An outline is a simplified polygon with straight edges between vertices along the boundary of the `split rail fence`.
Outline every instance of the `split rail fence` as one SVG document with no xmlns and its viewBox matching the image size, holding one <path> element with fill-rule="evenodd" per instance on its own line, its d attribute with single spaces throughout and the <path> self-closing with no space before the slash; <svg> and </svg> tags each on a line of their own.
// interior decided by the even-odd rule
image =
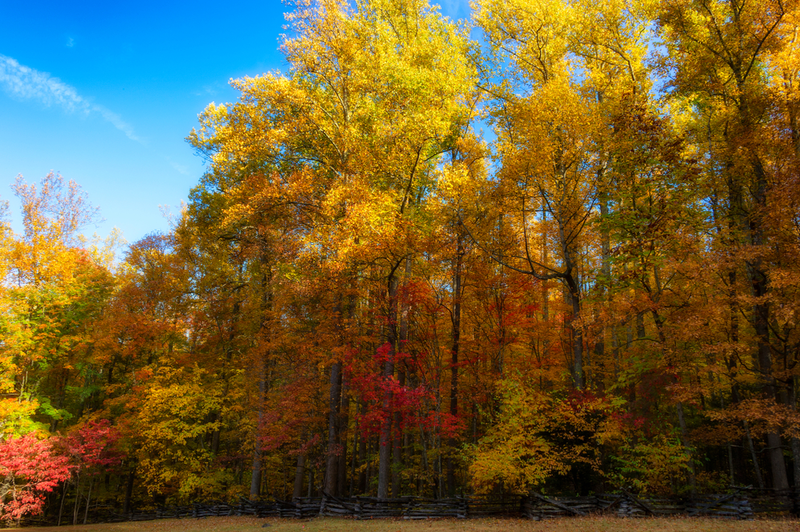
<svg viewBox="0 0 800 532">
<path fill-rule="evenodd" d="M 320 516 L 332 516 L 371 519 L 389 518 L 418 519 L 453 518 L 461 519 L 502 516 L 536 519 L 604 514 L 625 517 L 669 516 L 707 516 L 732 519 L 752 519 L 755 515 L 800 516 L 800 497 L 790 491 L 775 493 L 745 492 L 739 490 L 731 494 L 702 496 L 691 498 L 645 498 L 626 492 L 585 497 L 551 497 L 535 493 L 527 497 L 517 497 L 495 500 L 470 497 L 459 497 L 443 499 L 424 499 L 416 497 L 381 499 L 370 497 L 339 498 L 326 495 L 320 498 L 300 498 L 289 501 L 252 501 L 242 498 L 236 503 L 215 502 L 194 504 L 187 506 L 160 507 L 150 511 L 125 514 L 114 513 L 110 507 L 96 507 L 90 514 L 90 522 L 109 522 L 138 521 L 173 518 L 201 518 L 215 516 L 246 516 L 296 518 L 305 519 Z M 23 525 L 55 524 L 41 519 L 23 520 Z"/>
</svg>

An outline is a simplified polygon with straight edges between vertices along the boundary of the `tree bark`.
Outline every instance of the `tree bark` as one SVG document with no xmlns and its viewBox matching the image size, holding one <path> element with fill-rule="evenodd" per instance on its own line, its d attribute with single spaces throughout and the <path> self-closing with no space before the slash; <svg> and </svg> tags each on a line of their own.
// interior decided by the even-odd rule
<svg viewBox="0 0 800 532">
<path fill-rule="evenodd" d="M 393 419 L 390 410 L 392 402 L 392 392 L 387 388 L 383 396 L 382 407 L 385 417 L 382 424 L 379 439 L 379 454 L 378 477 L 377 498 L 388 499 L 390 478 L 392 441 L 391 436 Z M 389 275 L 387 291 L 389 308 L 387 341 L 389 348 L 383 370 L 382 377 L 387 381 L 394 376 L 394 363 L 397 350 L 397 308 L 398 282 L 395 267 Z"/>
<path fill-rule="evenodd" d="M 368 474 L 367 470 L 368 464 L 359 474 L 358 481 L 357 490 L 359 494 L 365 494 L 367 491 L 367 484 Z M 366 464 L 367 446 L 367 438 L 361 437 L 358 446 L 358 464 Z M 362 415 L 365 410 L 363 403 L 359 406 L 362 413 Z"/>
<path fill-rule="evenodd" d="M 335 496 L 339 493 L 337 491 L 338 477 L 338 460 L 340 452 L 339 445 L 339 421 L 341 394 L 341 372 L 342 366 L 341 362 L 336 362 L 331 366 L 330 373 L 329 410 L 328 415 L 328 443 L 324 481 L 324 490 L 330 495 Z"/>
<path fill-rule="evenodd" d="M 260 434 L 261 428 L 264 422 L 264 399 L 266 392 L 266 381 L 265 370 L 262 362 L 259 371 L 261 375 L 259 379 L 258 392 L 258 411 L 256 431 L 254 436 L 253 451 L 253 457 L 251 469 L 251 481 L 249 495 L 250 500 L 258 500 L 260 494 L 262 465 L 262 451 L 260 439 Z"/>
<path fill-rule="evenodd" d="M 340 396 L 341 394 L 341 405 L 339 417 L 339 438 L 340 454 L 338 458 L 338 469 L 337 496 L 344 496 L 347 484 L 347 461 L 349 410 L 349 401 L 348 384 L 343 375 Z"/>
<path fill-rule="evenodd" d="M 85 508 L 83 523 L 84 525 L 87 524 L 88 515 L 91 498 L 91 495 L 94 482 L 94 478 L 92 477 L 90 481 L 89 489 L 87 495 L 86 507 Z"/>
<path fill-rule="evenodd" d="M 73 510 L 73 526 L 77 525 L 79 509 L 79 505 L 81 496 L 81 487 L 80 482 L 81 478 L 80 471 L 76 477 L 75 486 L 76 484 L 76 497 Z"/>
<path fill-rule="evenodd" d="M 293 499 L 301 498 L 303 494 L 303 479 L 305 471 L 305 455 L 301 454 L 298 454 L 297 458 L 294 482 L 293 487 Z"/>
<path fill-rule="evenodd" d="M 392 486 L 391 493 L 392 497 L 396 498 L 400 496 L 401 490 L 401 482 L 400 471 L 402 467 L 402 421 L 400 412 L 395 412 L 393 416 L 393 425 L 394 429 L 392 435 L 392 461 L 391 482 Z M 400 387 L 404 386 L 406 377 L 404 369 L 401 367 L 398 372 Z"/>
<path fill-rule="evenodd" d="M 135 463 L 130 466 L 131 468 L 129 472 L 127 481 L 126 486 L 125 496 L 123 504 L 123 514 L 128 514 L 131 510 L 131 504 L 133 488 L 135 480 Z"/>
<path fill-rule="evenodd" d="M 63 483 L 62 489 L 62 495 L 60 504 L 58 517 L 57 526 L 61 526 L 62 519 L 64 506 L 66 495 L 70 481 L 68 480 Z M 126 498 L 125 504 L 123 510 L 123 514 L 127 514 L 127 509 L 128 501 Z"/>
<path fill-rule="evenodd" d="M 256 362 L 258 383 L 257 410 L 258 408 L 256 432 L 254 436 L 251 481 L 249 495 L 251 500 L 257 500 L 260 494 L 262 475 L 262 452 L 260 436 L 265 417 L 264 404 L 268 388 L 268 362 L 270 350 L 272 316 L 273 312 L 272 273 L 271 263 L 265 251 L 262 256 L 262 266 L 264 270 L 261 281 L 262 297 L 261 303 L 262 319 L 259 335 L 260 350 L 257 354 L 258 358 Z"/>
<path fill-rule="evenodd" d="M 459 224 L 456 237 L 456 253 L 453 270 L 453 299 L 451 356 L 450 365 L 450 392 L 449 413 L 453 420 L 457 419 L 458 413 L 458 372 L 461 326 L 462 269 L 464 252 L 464 245 L 462 232 Z M 450 437 L 448 441 L 449 450 L 447 460 L 447 475 L 448 495 L 454 498 L 456 490 L 455 471 L 456 467 L 453 452 L 457 442 L 456 437 Z"/>
</svg>

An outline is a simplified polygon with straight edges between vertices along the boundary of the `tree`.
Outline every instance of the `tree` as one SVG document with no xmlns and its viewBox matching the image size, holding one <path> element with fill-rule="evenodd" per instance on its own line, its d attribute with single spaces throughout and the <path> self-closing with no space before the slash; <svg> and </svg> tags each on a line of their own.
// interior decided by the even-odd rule
<svg viewBox="0 0 800 532">
<path fill-rule="evenodd" d="M 194 145 L 212 154 L 217 177 L 227 176 L 244 191 L 242 204 L 231 205 L 231 215 L 257 216 L 279 206 L 300 212 L 303 252 L 319 256 L 318 267 L 328 270 L 333 281 L 367 263 L 380 264 L 384 271 L 387 327 L 384 333 L 393 350 L 381 370 L 385 379 L 391 379 L 402 326 L 398 327 L 398 290 L 418 229 L 419 205 L 432 185 L 436 160 L 453 140 L 454 127 L 465 115 L 460 97 L 468 90 L 472 77 L 464 52 L 467 46 L 464 32 L 441 18 L 437 11 L 421 1 L 388 1 L 358 2 L 353 10 L 343 2 L 327 0 L 316 3 L 301 2 L 290 19 L 297 34 L 282 46 L 293 69 L 290 78 L 272 74 L 236 82 L 243 95 L 240 103 L 231 107 L 209 107 L 202 118 L 203 126 L 189 137 Z M 331 385 L 329 447 L 334 448 L 338 439 L 335 421 L 340 401 L 341 357 L 333 356 L 329 361 Z M 381 437 L 379 496 L 388 495 L 390 421 L 387 417 Z M 331 455 L 326 476 L 332 484 L 336 467 L 335 455 Z M 382 408 L 388 409 L 391 397 L 388 391 Z M 343 286 L 358 284 L 352 277 Z M 268 193 L 280 188 L 281 196 Z"/>
<path fill-rule="evenodd" d="M 591 252 L 600 236 L 603 275 L 609 276 L 609 234 L 593 235 L 593 221 L 607 213 L 611 199 L 606 175 L 613 163 L 609 153 L 613 147 L 607 133 L 615 112 L 630 101 L 624 95 L 647 91 L 646 73 L 642 64 L 647 34 L 645 12 L 638 4 L 613 3 L 601 5 L 542 1 L 496 2 L 482 2 L 476 19 L 486 33 L 500 77 L 486 79 L 487 90 L 493 97 L 491 114 L 498 131 L 497 153 L 500 165 L 495 196 L 500 212 L 492 215 L 504 225 L 507 237 L 515 241 L 512 249 L 498 259 L 503 265 L 544 281 L 557 280 L 562 284 L 565 303 L 570 309 L 568 327 L 572 357 L 570 372 L 575 389 L 586 387 L 585 331 L 590 320 L 585 308 L 585 288 L 599 281 L 591 275 L 596 269 Z"/>
<path fill-rule="evenodd" d="M 70 459 L 76 488 L 76 493 L 73 514 L 73 525 L 77 524 L 83 485 L 88 479 L 88 486 L 83 524 L 87 521 L 92 492 L 97 476 L 102 473 L 109 474 L 121 462 L 121 456 L 116 446 L 120 437 L 119 431 L 106 419 L 101 419 L 97 421 L 89 421 L 60 442 Z M 59 513 L 59 526 L 61 521 L 64 497 L 62 497 L 62 507 Z"/>
<path fill-rule="evenodd" d="M 70 478 L 71 470 L 68 457 L 56 455 L 51 439 L 39 439 L 33 432 L 23 436 L 6 438 L 0 441 L 0 521 L 18 521 L 25 515 L 41 513 L 45 500 L 45 494 L 52 491 L 60 483 Z"/>
<path fill-rule="evenodd" d="M 749 318 L 754 332 L 754 357 L 761 375 L 764 395 L 775 398 L 778 390 L 773 372 L 769 270 L 766 255 L 770 246 L 764 217 L 770 211 L 769 192 L 775 181 L 775 167 L 771 163 L 768 145 L 761 141 L 763 131 L 770 121 L 770 101 L 766 98 L 768 73 L 766 59 L 773 52 L 781 49 L 787 42 L 783 32 L 787 9 L 795 9 L 794 4 L 780 1 L 756 4 L 727 1 L 671 1 L 664 5 L 659 18 L 659 24 L 667 45 L 668 55 L 665 60 L 674 73 L 673 82 L 676 96 L 695 102 L 695 123 L 693 130 L 698 145 L 707 149 L 706 154 L 716 167 L 720 180 L 715 185 L 715 198 L 720 209 L 718 216 L 725 220 L 723 237 L 735 263 L 728 273 L 733 282 L 738 271 L 745 274 L 752 289 L 751 296 L 740 294 L 739 300 L 747 301 L 751 311 Z M 779 433 L 771 432 L 766 435 L 773 487 L 784 490 L 788 484 Z"/>
<path fill-rule="evenodd" d="M 27 185 L 20 176 L 13 187 L 22 207 L 24 235 L 15 235 L 6 229 L 4 235 L 8 245 L 2 248 L 3 263 L 7 269 L 3 285 L 0 289 L 0 327 L 4 339 L 0 345 L 0 360 L 7 370 L 3 374 L 2 392 L 14 395 L 14 400 L 3 399 L 4 407 L 17 412 L 9 414 L 10 424 L 2 430 L 14 433 L 28 432 L 46 419 L 53 430 L 63 419 L 80 412 L 86 397 L 80 397 L 93 369 L 83 364 L 93 345 L 91 324 L 99 315 L 113 288 L 113 278 L 110 272 L 110 253 L 98 246 L 89 246 L 79 232 L 96 218 L 97 211 L 89 206 L 86 196 L 75 182 L 66 183 L 59 175 L 48 174 L 39 185 Z M 37 411 L 45 416 L 34 423 L 29 416 Z M 82 392 L 70 397 L 69 389 Z"/>
</svg>

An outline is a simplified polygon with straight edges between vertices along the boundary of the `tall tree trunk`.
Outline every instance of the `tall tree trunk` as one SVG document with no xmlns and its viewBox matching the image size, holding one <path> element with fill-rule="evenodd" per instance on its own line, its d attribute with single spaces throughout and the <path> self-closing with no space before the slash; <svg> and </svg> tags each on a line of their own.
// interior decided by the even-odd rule
<svg viewBox="0 0 800 532">
<path fill-rule="evenodd" d="M 503 264 L 505 259 L 502 247 L 498 246 L 494 253 L 497 258 L 498 266 L 499 287 L 495 291 L 495 307 L 497 315 L 497 352 L 492 364 L 492 369 L 497 379 L 502 379 L 504 374 L 504 361 L 506 341 L 506 324 L 505 322 L 507 289 L 506 274 Z M 503 213 L 498 215 L 497 227 L 498 233 L 502 235 L 505 218 Z M 496 401 L 492 401 L 492 411 L 496 411 L 500 408 Z"/>
<path fill-rule="evenodd" d="M 764 393 L 769 399 L 777 401 L 776 381 L 772 373 L 772 366 L 770 332 L 770 303 L 768 299 L 769 285 L 766 268 L 761 257 L 757 256 L 746 263 L 754 298 L 753 319 L 756 338 L 759 367 L 764 383 Z M 765 168 L 759 155 L 752 146 L 746 146 L 752 169 L 753 181 L 750 185 L 753 203 L 752 209 L 741 223 L 747 227 L 750 241 L 755 249 L 760 250 L 766 246 L 766 240 L 763 216 L 769 211 L 767 192 L 769 185 Z M 766 433 L 773 488 L 783 490 L 789 487 L 780 435 L 777 431 Z M 750 133 L 755 131 L 755 126 L 752 102 L 746 91 L 742 91 L 739 103 L 739 120 L 743 131 Z M 736 71 L 739 89 L 743 89 L 744 78 Z M 742 208 L 740 214 L 744 215 L 746 211 Z M 742 207 L 744 202 L 735 205 Z"/>
<path fill-rule="evenodd" d="M 75 483 L 76 487 L 76 497 L 73 510 L 73 526 L 77 525 L 79 509 L 79 505 L 81 497 L 81 487 L 80 482 L 81 478 L 80 471 L 76 477 Z"/>
<path fill-rule="evenodd" d="M 378 477 L 377 498 L 388 499 L 389 493 L 392 442 L 391 437 L 393 419 L 390 410 L 392 402 L 392 393 L 388 388 L 384 393 L 381 406 L 385 416 L 381 428 L 379 440 L 379 454 Z M 398 315 L 397 310 L 398 282 L 396 268 L 400 266 L 399 262 L 388 277 L 388 285 L 387 289 L 389 309 L 387 342 L 389 349 L 383 370 L 382 377 L 387 380 L 394 375 L 394 365 L 398 342 L 397 319 Z"/>
<path fill-rule="evenodd" d="M 339 437 L 340 453 L 338 461 L 338 471 L 337 492 L 338 496 L 343 496 L 346 494 L 347 480 L 347 464 L 348 430 L 350 402 L 348 390 L 348 384 L 343 375 L 342 381 L 341 394 L 341 405 L 339 419 Z"/>
<path fill-rule="evenodd" d="M 135 480 L 135 471 L 136 467 L 135 462 L 131 466 L 127 478 L 125 495 L 123 505 L 123 514 L 127 515 L 131 510 L 131 504 L 133 488 Z"/>
<path fill-rule="evenodd" d="M 228 333 L 228 341 L 224 348 L 225 356 L 225 362 L 219 376 L 224 383 L 222 395 L 223 400 L 227 397 L 230 387 L 230 382 L 229 367 L 232 363 L 234 351 L 234 342 L 236 341 L 238 333 L 238 324 L 241 308 L 240 303 L 237 299 L 233 304 L 230 327 Z M 218 455 L 221 435 L 221 429 L 217 428 L 212 435 L 211 450 L 214 455 Z M 213 413 L 214 417 L 214 421 L 221 421 L 221 416 L 220 411 L 218 410 Z"/>
<path fill-rule="evenodd" d="M 392 497 L 399 497 L 401 492 L 401 479 L 400 474 L 402 467 L 402 443 L 401 416 L 400 412 L 395 412 L 393 423 L 394 426 L 392 448 Z M 398 316 L 398 339 L 397 352 L 406 351 L 409 337 L 409 306 L 405 299 L 398 302 L 399 315 Z M 406 257 L 405 261 L 403 277 L 403 285 L 407 286 L 410 280 L 412 267 L 412 261 L 410 257 Z M 401 361 L 398 368 L 398 382 L 401 387 L 405 386 L 406 374 L 405 362 Z"/>
<path fill-rule="evenodd" d="M 338 472 L 338 460 L 340 452 L 339 445 L 339 421 L 341 394 L 341 374 L 342 364 L 338 361 L 331 365 L 330 374 L 329 409 L 328 418 L 328 446 L 326 458 L 326 465 L 324 477 L 324 489 L 327 494 L 333 496 L 337 496 Z"/>
<path fill-rule="evenodd" d="M 61 526 L 62 519 L 65 500 L 67 491 L 70 484 L 69 480 L 64 482 L 62 489 L 62 495 L 60 504 L 58 517 L 57 526 Z M 127 514 L 127 510 L 124 506 L 123 510 L 123 514 Z M 128 501 L 126 499 L 126 506 Z"/>
<path fill-rule="evenodd" d="M 580 322 L 581 302 L 580 287 L 576 279 L 569 275 L 565 277 L 566 283 L 565 295 L 567 296 L 567 303 L 570 305 L 572 313 L 568 326 L 572 339 L 573 366 L 572 370 L 573 376 L 573 385 L 576 390 L 582 390 L 585 386 L 585 382 L 583 352 L 583 330 Z"/>
<path fill-rule="evenodd" d="M 362 493 L 366 493 L 372 489 L 370 489 L 374 472 L 372 466 L 372 460 L 370 459 L 366 461 L 366 466 L 365 470 L 363 488 Z M 373 449 L 373 437 L 368 437 L 366 441 L 366 450 L 368 455 L 372 453 Z"/>
<path fill-rule="evenodd" d="M 367 462 L 367 438 L 362 437 L 359 439 L 358 450 L 358 463 L 366 465 L 366 467 L 359 473 L 357 490 L 359 494 L 365 494 L 367 491 L 367 480 L 368 474 L 367 469 L 369 466 Z M 363 403 L 359 406 L 362 416 L 365 411 L 365 405 Z"/>
<path fill-rule="evenodd" d="M 461 326 L 462 267 L 464 252 L 462 229 L 459 224 L 457 231 L 456 253 L 453 270 L 453 299 L 451 355 L 450 366 L 450 392 L 449 413 L 453 420 L 457 419 L 458 413 L 458 372 Z M 448 443 L 449 450 L 447 458 L 447 474 L 448 496 L 455 497 L 456 488 L 454 450 L 457 444 L 457 440 L 454 436 L 449 438 Z"/>
<path fill-rule="evenodd" d="M 676 411 L 680 429 L 681 431 L 681 442 L 684 447 L 688 459 L 689 473 L 689 482 L 692 496 L 696 495 L 696 475 L 692 449 L 688 437 L 688 433 L 684 413 L 683 403 L 679 400 L 676 406 Z"/>
<path fill-rule="evenodd" d="M 597 284 L 599 288 L 598 298 L 604 306 L 610 304 L 612 299 L 611 292 L 608 287 L 611 280 L 611 254 L 610 233 L 607 225 L 602 224 L 600 233 L 601 255 L 601 273 L 602 277 Z M 600 390 L 604 389 L 605 357 L 605 349 L 606 325 L 602 322 L 596 334 L 594 349 L 594 359 L 597 365 L 599 375 L 592 379 Z M 599 202 L 601 218 L 609 216 L 609 199 L 605 187 L 601 184 L 603 188 L 599 194 Z M 602 183 L 604 168 L 598 171 L 598 183 Z"/>
<path fill-rule="evenodd" d="M 541 235 L 541 264 L 547 264 L 548 260 L 547 222 L 547 215 L 546 204 L 542 204 Z M 541 280 L 542 315 L 542 318 L 545 322 L 549 320 L 549 285 L 547 280 Z"/>
<path fill-rule="evenodd" d="M 751 435 L 748 422 L 744 420 L 744 425 L 746 444 L 750 452 L 754 468 L 754 472 L 756 477 L 757 483 L 760 489 L 764 489 L 765 485 L 760 467 L 757 453 Z"/>
<path fill-rule="evenodd" d="M 754 293 L 759 302 L 754 307 L 754 322 L 757 342 L 759 369 L 765 383 L 763 388 L 765 395 L 773 401 L 777 401 L 777 391 L 772 373 L 771 345 L 769 338 L 769 303 L 765 300 L 767 293 L 767 285 L 766 276 L 754 267 L 751 277 Z M 787 489 L 789 487 L 780 434 L 775 431 L 766 433 L 767 450 L 772 476 L 772 488 L 779 490 Z"/>
<path fill-rule="evenodd" d="M 581 304 L 581 287 L 578 275 L 578 266 L 575 254 L 574 243 L 570 238 L 568 229 L 565 225 L 565 216 L 562 212 L 555 217 L 558 223 L 560 245 L 564 260 L 564 271 L 561 278 L 565 286 L 565 301 L 571 308 L 571 315 L 568 324 L 568 328 L 571 335 L 573 360 L 572 369 L 573 385 L 576 390 L 580 390 L 585 387 L 583 351 L 583 330 L 580 322 Z"/>
<path fill-rule="evenodd" d="M 260 438 L 261 428 L 264 422 L 265 415 L 264 410 L 264 400 L 266 393 L 266 382 L 265 369 L 262 361 L 258 370 L 261 375 L 259 379 L 258 390 L 258 410 L 256 431 L 254 436 L 253 451 L 253 457 L 251 469 L 251 481 L 249 495 L 250 500 L 254 501 L 258 500 L 260 493 L 262 469 L 262 450 Z"/>
<path fill-rule="evenodd" d="M 268 389 L 268 371 L 267 364 L 270 351 L 272 314 L 273 310 L 272 277 L 271 265 L 265 257 L 261 262 L 265 270 L 261 279 L 262 299 L 262 321 L 259 333 L 260 350 L 257 354 L 258 358 L 256 362 L 257 367 L 258 389 L 257 406 L 258 410 L 256 431 L 254 437 L 251 482 L 249 495 L 251 500 L 257 500 L 260 494 L 262 474 L 262 451 L 260 434 L 264 423 L 265 415 L 265 400 Z"/>
<path fill-rule="evenodd" d="M 402 467 L 402 428 L 401 423 L 402 421 L 400 412 L 394 412 L 393 426 L 394 428 L 392 436 L 392 461 L 391 482 L 392 486 L 391 493 L 392 497 L 396 498 L 400 496 L 401 490 L 401 482 L 400 471 Z M 400 367 L 398 371 L 398 382 L 401 387 L 405 385 L 406 375 L 404 364 L 400 363 Z"/>
<path fill-rule="evenodd" d="M 86 507 L 85 508 L 83 523 L 84 525 L 87 524 L 88 515 L 91 498 L 91 495 L 94 482 L 94 477 L 92 477 L 90 481 L 89 489 L 87 495 Z"/>
<path fill-rule="evenodd" d="M 359 435 L 360 434 L 357 416 L 354 421 L 354 425 L 352 449 L 351 472 L 348 494 L 349 498 L 354 496 L 357 485 L 357 481 L 360 481 L 360 474 L 358 477 L 356 473 L 359 463 L 359 459 L 360 443 L 362 439 Z"/>
<path fill-rule="evenodd" d="M 214 456 L 218 455 L 220 442 L 220 429 L 217 429 L 212 432 L 211 445 L 211 452 Z M 212 420 L 215 424 L 220 421 L 220 412 L 216 411 L 212 413 Z M 227 390 L 223 392 L 223 398 L 227 391 Z M 227 382 L 225 387 L 227 388 Z"/>
<path fill-rule="evenodd" d="M 794 155 L 797 160 L 800 160 L 800 120 L 798 120 L 798 112 L 800 109 L 800 99 L 797 98 L 798 92 L 798 86 L 793 81 L 791 72 L 784 72 L 784 87 L 788 90 L 786 91 L 787 97 L 785 103 L 787 107 L 787 115 Z M 796 494 L 800 497 L 800 438 L 791 437 L 791 444 L 793 459 L 793 467 L 794 485 Z M 798 389 L 798 378 L 794 376 L 791 380 L 791 409 L 797 411 Z M 793 45 L 797 45 L 796 39 Z"/>
<path fill-rule="evenodd" d="M 305 472 L 305 454 L 298 454 L 297 458 L 293 488 L 293 499 L 301 498 L 303 494 L 303 479 Z"/>
</svg>

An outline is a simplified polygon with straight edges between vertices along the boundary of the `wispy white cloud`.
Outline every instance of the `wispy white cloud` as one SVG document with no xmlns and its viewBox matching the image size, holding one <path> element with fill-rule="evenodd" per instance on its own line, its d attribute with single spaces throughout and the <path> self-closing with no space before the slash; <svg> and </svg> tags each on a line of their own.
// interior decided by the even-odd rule
<svg viewBox="0 0 800 532">
<path fill-rule="evenodd" d="M 110 123 L 116 128 L 122 132 L 130 139 L 143 144 L 143 140 L 136 136 L 131 125 L 123 121 L 119 115 L 100 105 L 95 104 L 91 106 L 91 110 L 100 114 L 104 119 Z"/>
<path fill-rule="evenodd" d="M 66 44 L 67 47 L 71 48 L 75 46 L 75 42 L 74 39 L 75 38 L 69 37 Z"/>
<path fill-rule="evenodd" d="M 13 58 L 0 54 L 0 87 L 14 98 L 35 100 L 47 106 L 55 105 L 70 113 L 77 113 L 85 115 L 96 113 L 132 140 L 142 143 L 142 139 L 136 136 L 132 127 L 117 114 L 102 106 L 94 103 L 79 95 L 76 89 L 46 72 L 41 72 L 21 64 Z"/>
<path fill-rule="evenodd" d="M 91 109 L 90 103 L 80 96 L 74 88 L 47 73 L 35 70 L 20 64 L 12 58 L 0 54 L 0 82 L 4 90 L 12 96 L 23 99 L 35 99 L 48 106 L 57 105 L 69 112 L 89 113 Z"/>
<path fill-rule="evenodd" d="M 173 169 L 179 173 L 187 176 L 191 175 L 187 166 L 178 164 L 168 157 L 165 157 L 168 162 Z"/>
</svg>

